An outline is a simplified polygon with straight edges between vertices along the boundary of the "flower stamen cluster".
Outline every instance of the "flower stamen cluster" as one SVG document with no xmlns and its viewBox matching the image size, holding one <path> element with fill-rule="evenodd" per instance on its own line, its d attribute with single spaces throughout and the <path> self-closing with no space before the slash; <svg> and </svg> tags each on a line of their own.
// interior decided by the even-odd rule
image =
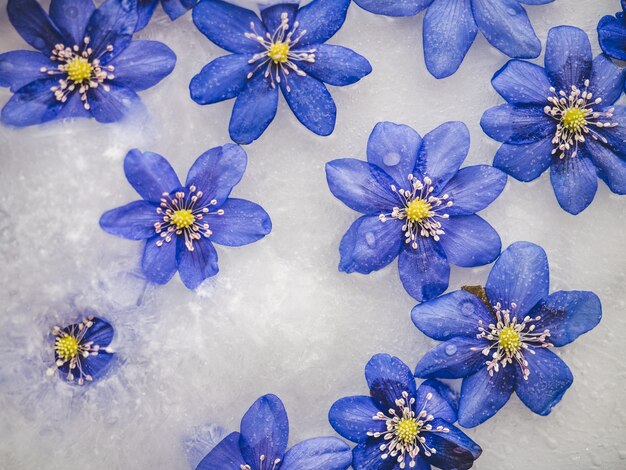
<svg viewBox="0 0 626 470">
<path fill-rule="evenodd" d="M 281 458 L 277 458 L 271 463 L 267 460 L 265 455 L 263 453 L 259 458 L 259 463 L 258 470 L 274 470 L 278 467 L 276 466 L 281 462 Z M 240 465 L 241 470 L 252 470 L 251 466 L 247 464 Z M 266 468 L 266 462 L 268 466 L 271 464 L 271 467 L 267 466 Z"/>
</svg>

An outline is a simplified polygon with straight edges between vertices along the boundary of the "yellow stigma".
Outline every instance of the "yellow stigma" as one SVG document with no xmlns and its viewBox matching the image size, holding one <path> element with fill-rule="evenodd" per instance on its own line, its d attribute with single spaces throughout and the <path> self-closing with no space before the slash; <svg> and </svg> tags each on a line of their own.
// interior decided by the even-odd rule
<svg viewBox="0 0 626 470">
<path fill-rule="evenodd" d="M 56 339 L 55 350 L 59 358 L 63 361 L 68 361 L 78 355 L 79 349 L 79 344 L 75 337 L 71 336 L 64 336 Z"/>
<path fill-rule="evenodd" d="M 417 198 L 409 203 L 406 209 L 407 218 L 412 222 L 420 222 L 424 219 L 428 217 L 430 212 L 431 208 L 430 204 L 425 200 Z"/>
<path fill-rule="evenodd" d="M 406 444 L 412 443 L 415 439 L 419 432 L 419 427 L 415 419 L 406 418 L 402 418 L 397 425 L 396 430 L 397 437 Z"/>
<path fill-rule="evenodd" d="M 520 335 L 513 327 L 509 326 L 502 329 L 499 334 L 499 345 L 504 349 L 507 354 L 512 355 L 520 349 L 521 346 Z"/>
<path fill-rule="evenodd" d="M 92 67 L 88 60 L 84 57 L 76 56 L 67 63 L 66 67 L 66 71 L 70 80 L 77 83 L 81 83 L 84 81 L 89 80 L 92 74 Z"/>
<path fill-rule="evenodd" d="M 585 113 L 582 109 L 576 107 L 572 108 L 568 108 L 563 114 L 562 119 L 563 126 L 568 130 L 573 132 L 577 132 L 581 130 L 586 124 Z"/>
<path fill-rule="evenodd" d="M 191 210 L 187 209 L 181 209 L 174 212 L 171 217 L 171 220 L 174 225 L 176 225 L 177 229 L 184 229 L 192 225 L 195 220 L 195 216 L 193 215 Z"/>
<path fill-rule="evenodd" d="M 279 63 L 283 63 L 288 60 L 289 46 L 288 44 L 284 42 L 279 41 L 272 44 L 269 50 L 268 54 L 275 64 Z"/>
</svg>

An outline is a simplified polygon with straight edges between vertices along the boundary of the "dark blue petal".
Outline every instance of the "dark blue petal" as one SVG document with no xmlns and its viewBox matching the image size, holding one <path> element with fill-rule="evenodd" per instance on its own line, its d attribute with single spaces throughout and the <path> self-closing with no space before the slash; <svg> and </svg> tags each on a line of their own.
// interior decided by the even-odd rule
<svg viewBox="0 0 626 470">
<path fill-rule="evenodd" d="M 518 396 L 525 405 L 534 412 L 543 416 L 548 415 L 554 406 L 559 403 L 567 390 L 573 382 L 573 376 L 567 365 L 551 351 L 541 348 L 533 349 L 535 354 L 525 353 L 524 357 L 528 362 L 530 373 L 527 380 L 524 380 L 523 373 L 518 369 L 516 392 Z"/>
<path fill-rule="evenodd" d="M 338 270 L 348 273 L 357 272 L 364 274 L 368 274 L 383 268 L 393 261 L 399 254 L 404 242 L 403 222 L 396 219 L 390 219 L 383 222 L 376 216 L 362 216 L 354 222 L 341 240 L 339 250 L 341 257 Z"/>
<path fill-rule="evenodd" d="M 146 27 L 150 20 L 158 4 L 158 0 L 137 0 L 137 5 L 138 21 L 136 27 L 136 31 L 142 30 Z"/>
<path fill-rule="evenodd" d="M 463 289 L 417 305 L 412 310 L 411 317 L 416 327 L 426 335 L 436 340 L 443 341 L 459 336 L 475 338 L 478 332 L 479 320 L 488 325 L 493 322 L 493 317 L 479 298 Z"/>
<path fill-rule="evenodd" d="M 432 299 L 445 291 L 448 286 L 450 271 L 450 267 L 443 248 L 431 238 L 426 238 L 419 236 L 416 241 L 418 245 L 416 250 L 407 244 L 400 254 L 398 266 L 400 278 L 405 289 L 410 295 L 420 302 Z"/>
<path fill-rule="evenodd" d="M 593 60 L 592 71 L 589 90 L 593 95 L 593 99 L 602 98 L 602 106 L 609 106 L 616 102 L 620 97 L 623 91 L 626 78 L 626 70 L 617 66 L 605 55 L 599 55 Z"/>
<path fill-rule="evenodd" d="M 254 24 L 254 30 L 260 36 L 265 37 L 267 30 L 256 14 L 250 10 L 218 0 L 201 0 L 192 11 L 193 20 L 198 29 L 211 41 L 220 47 L 230 52 L 239 53 L 256 53 L 263 49 L 260 43 L 255 40 L 247 38 L 244 34 L 253 32 L 250 23 Z"/>
<path fill-rule="evenodd" d="M 95 10 L 94 4 L 92 0 L 52 0 L 50 4 L 50 18 L 65 38 L 72 38 L 73 43 L 64 45 L 70 47 L 77 45 L 82 46 L 86 28 L 90 18 Z"/>
<path fill-rule="evenodd" d="M 560 347 L 572 342 L 580 336 L 596 327 L 602 318 L 602 308 L 600 300 L 597 295 L 592 292 L 582 291 L 559 291 L 552 294 L 546 299 L 540 302 L 529 315 L 533 317 L 540 316 L 540 320 L 534 322 L 537 331 L 549 330 L 550 334 L 548 341 L 555 346 Z"/>
<path fill-rule="evenodd" d="M 611 191 L 617 194 L 626 194 L 626 168 L 625 151 L 618 155 L 605 145 L 590 139 L 586 144 L 586 148 L 584 154 L 590 157 L 597 169 L 598 176 L 607 184 Z"/>
<path fill-rule="evenodd" d="M 590 79 L 592 70 L 592 54 L 590 42 L 585 32 L 579 28 L 568 26 L 559 26 L 551 29 L 548 34 L 545 55 L 545 66 L 547 74 L 557 91 L 569 92 L 572 85 L 583 88 L 585 80 Z"/>
<path fill-rule="evenodd" d="M 471 0 L 434 0 L 425 15 L 423 29 L 424 52 L 426 67 L 433 76 L 440 79 L 450 76 L 458 69 L 477 34 L 477 29 L 471 9 Z"/>
<path fill-rule="evenodd" d="M 282 15 L 286 13 L 289 27 L 293 28 L 295 22 L 295 18 L 298 8 L 297 2 L 293 3 L 288 3 L 278 3 L 274 5 L 271 5 L 261 9 L 261 19 L 270 35 L 273 35 L 277 29 L 281 26 L 282 20 Z"/>
<path fill-rule="evenodd" d="M 145 110 L 137 94 L 128 87 L 111 84 L 107 92 L 102 85 L 93 90 L 89 95 L 88 101 L 91 107 L 91 113 L 98 122 L 104 123 L 108 123 L 120 121 L 133 112 L 139 113 Z"/>
<path fill-rule="evenodd" d="M 382 169 L 394 179 L 399 187 L 407 187 L 408 175 L 413 173 L 418 153 L 422 144 L 422 137 L 409 126 L 396 124 L 389 122 L 379 122 L 374 128 L 369 138 L 367 148 L 367 158 L 369 163 L 376 165 Z"/>
<path fill-rule="evenodd" d="M 473 214 L 484 209 L 488 206 L 500 195 L 506 184 L 507 177 L 505 173 L 491 166 L 483 165 L 477 165 L 461 169 L 448 183 L 440 192 L 448 195 L 453 204 L 450 208 L 445 209 L 445 213 L 452 216 Z"/>
<path fill-rule="evenodd" d="M 357 159 L 338 159 L 326 163 L 326 176 L 330 191 L 336 197 L 353 210 L 369 215 L 378 215 L 382 213 L 390 213 L 393 208 L 400 205 L 398 197 L 392 192 L 391 187 L 395 182 L 391 177 L 376 166 Z"/>
<path fill-rule="evenodd" d="M 239 448 L 240 433 L 234 432 L 227 436 L 214 447 L 201 461 L 196 468 L 196 470 L 240 470 L 245 463 L 244 459 Z"/>
<path fill-rule="evenodd" d="M 2 122 L 6 124 L 20 127 L 40 124 L 57 118 L 64 105 L 56 99 L 50 88 L 58 85 L 57 79 L 43 79 L 29 83 L 18 90 L 5 105 L 1 114 Z"/>
<path fill-rule="evenodd" d="M 67 100 L 63 105 L 58 114 L 56 119 L 77 118 L 91 118 L 92 116 L 89 110 L 85 109 L 84 104 L 79 93 L 72 93 Z"/>
<path fill-rule="evenodd" d="M 233 141 L 242 144 L 248 144 L 260 137 L 261 135 L 273 120 L 276 113 L 278 102 L 278 88 L 273 88 L 269 80 L 265 77 L 263 73 L 259 72 L 255 76 L 248 80 L 246 84 L 236 100 L 231 117 L 229 127 L 229 132 Z"/>
<path fill-rule="evenodd" d="M 535 33 L 525 10 L 520 4 L 518 0 L 473 0 L 472 4 L 475 20 L 479 28 L 489 43 L 510 57 L 521 58 L 534 58 L 540 55 L 541 49 L 541 43 Z"/>
<path fill-rule="evenodd" d="M 114 329 L 110 323 L 100 318 L 94 317 L 92 321 L 92 326 L 88 328 L 83 338 L 83 342 L 92 342 L 102 348 L 109 346 L 113 339 L 114 335 Z"/>
<path fill-rule="evenodd" d="M 365 370 L 365 375 L 373 400 L 380 410 L 397 409 L 396 400 L 403 399 L 403 392 L 407 392 L 408 396 L 404 401 L 407 402 L 416 397 L 416 387 L 414 377 L 410 370 L 399 358 L 385 354 L 375 354 L 366 365 Z"/>
<path fill-rule="evenodd" d="M 543 107 L 532 105 L 522 106 L 507 104 L 504 104 L 488 109 L 483 115 L 480 122 L 482 128 L 485 133 L 496 141 L 518 145 L 533 143 L 555 133 L 556 127 L 556 121 L 545 114 Z"/>
<path fill-rule="evenodd" d="M 56 44 L 65 43 L 64 38 L 36 0 L 9 0 L 7 6 L 7 11 L 10 22 L 23 39 L 29 44 L 36 49 L 47 55 L 51 53 Z"/>
<path fill-rule="evenodd" d="M 378 432 L 382 433 L 386 432 L 386 425 L 384 421 L 372 418 L 380 411 L 371 397 L 363 396 L 352 396 L 343 398 L 335 402 L 330 409 L 328 418 L 331 425 L 336 432 L 345 438 L 357 443 L 367 442 L 368 437 L 367 432 Z"/>
<path fill-rule="evenodd" d="M 147 241 L 145 247 L 142 260 L 142 270 L 147 279 L 154 283 L 161 284 L 165 284 L 171 280 L 177 270 L 177 262 L 176 257 L 177 241 L 175 237 L 169 242 L 165 242 L 160 246 L 156 245 L 158 241 L 165 241 L 160 236 L 156 236 Z"/>
<path fill-rule="evenodd" d="M 269 216 L 262 207 L 252 202 L 246 200 L 230 198 L 219 208 L 225 211 L 223 215 L 216 215 L 210 214 L 204 217 L 203 222 L 209 223 L 209 229 L 213 232 L 210 238 L 213 243 L 229 246 L 243 246 L 254 242 L 266 236 L 272 230 L 272 224 Z"/>
<path fill-rule="evenodd" d="M 473 337 L 456 337 L 438 345 L 423 356 L 416 366 L 415 373 L 415 377 L 426 378 L 431 378 L 454 379 L 467 377 L 475 373 L 479 368 L 484 367 L 486 357 L 482 354 L 482 350 L 488 345 L 487 341 Z"/>
<path fill-rule="evenodd" d="M 549 271 L 548 260 L 545 252 L 540 246 L 527 242 L 517 242 L 510 245 L 497 260 L 490 273 L 485 287 L 488 298 L 492 305 L 500 302 L 502 309 L 513 310 L 518 319 L 523 319 L 532 308 L 540 301 L 548 296 L 549 288 Z M 512 303 L 516 303 L 516 308 L 512 309 Z"/>
<path fill-rule="evenodd" d="M 129 182 L 141 197 L 149 201 L 159 204 L 164 193 L 170 193 L 181 186 L 178 178 L 175 172 L 167 160 L 160 155 L 150 152 L 142 152 L 137 149 L 132 149 L 126 156 L 124 162 L 124 172 Z"/>
<path fill-rule="evenodd" d="M 305 72 L 315 78 L 323 82 L 336 86 L 346 86 L 357 82 L 372 71 L 371 65 L 366 58 L 347 48 L 335 45 L 320 44 L 311 46 L 315 51 L 315 62 L 311 63 L 304 61 L 298 63 L 299 67 Z"/>
<path fill-rule="evenodd" d="M 380 450 L 379 446 L 384 442 L 379 437 L 378 439 L 370 438 L 366 442 L 358 444 L 353 450 L 353 460 L 352 465 L 355 470 L 390 470 L 395 469 L 396 459 L 388 457 L 386 459 L 382 459 L 383 451 Z M 423 470 L 419 467 L 416 467 L 416 470 Z"/>
<path fill-rule="evenodd" d="M 555 194 L 560 206 L 569 213 L 575 215 L 581 212 L 590 205 L 595 196 L 598 187 L 596 168 L 590 159 L 584 156 L 583 152 L 579 152 L 576 157 L 566 157 L 562 159 L 555 158 L 552 163 L 550 175 Z"/>
<path fill-rule="evenodd" d="M 600 133 L 602 138 L 606 138 L 608 146 L 611 150 L 622 158 L 626 158 L 626 106 L 619 105 L 610 107 L 614 109 L 613 110 L 611 122 L 618 124 L 612 127 L 603 127 Z M 587 139 L 585 146 L 582 147 L 583 151 L 587 147 L 592 139 Z M 596 109 L 599 111 L 608 111 L 605 109 Z"/>
<path fill-rule="evenodd" d="M 138 40 L 131 42 L 127 48 L 109 63 L 115 67 L 114 74 L 116 84 L 124 86 L 137 91 L 145 90 L 155 85 L 171 73 L 175 66 L 176 62 L 176 56 L 172 50 L 163 43 L 155 41 Z"/>
<path fill-rule="evenodd" d="M 242 91 L 247 82 L 247 74 L 253 70 L 255 66 L 248 63 L 252 55 L 232 54 L 215 59 L 205 66 L 190 82 L 190 90 L 191 98 L 197 103 L 202 105 L 215 103 L 235 97 Z"/>
<path fill-rule="evenodd" d="M 452 389 L 445 384 L 437 380 L 430 379 L 424 381 L 418 388 L 416 396 L 417 396 L 415 410 L 418 415 L 422 408 L 426 410 L 428 415 L 432 415 L 436 418 L 442 419 L 452 423 L 456 422 L 457 418 L 458 399 Z M 432 394 L 429 400 L 428 394 Z"/>
<path fill-rule="evenodd" d="M 106 63 L 112 58 L 120 54 L 130 43 L 137 24 L 138 19 L 135 0 L 106 0 L 93 14 L 90 19 L 86 29 L 86 34 L 90 39 L 90 46 L 93 50 L 94 57 L 101 57 L 101 62 Z M 108 46 L 113 46 L 112 52 L 107 50 Z"/>
<path fill-rule="evenodd" d="M 467 470 L 473 466 L 475 460 L 482 454 L 482 448 L 465 434 L 446 420 L 442 419 L 435 419 L 429 423 L 435 429 L 440 428 L 445 428 L 449 430 L 448 432 L 427 432 L 422 435 L 425 440 L 425 444 L 432 449 L 436 449 L 436 453 L 424 458 L 428 463 L 438 468 L 446 469 Z"/>
<path fill-rule="evenodd" d="M 610 56 L 619 60 L 626 60 L 626 20 L 623 15 L 622 17 L 605 16 L 599 22 L 597 27 L 599 43 L 603 51 Z"/>
<path fill-rule="evenodd" d="M 149 238 L 155 235 L 155 231 L 154 224 L 160 220 L 160 218 L 156 211 L 157 207 L 153 204 L 147 201 L 135 201 L 124 206 L 105 212 L 101 217 L 99 222 L 102 229 L 111 234 L 133 240 L 140 240 Z"/>
<path fill-rule="evenodd" d="M 440 243 L 444 250 L 448 261 L 458 266 L 465 267 L 481 266 L 493 262 L 501 252 L 501 241 L 499 235 L 492 226 L 478 215 L 470 215 L 468 216 L 454 216 L 442 223 L 445 234 L 441 236 Z"/>
<path fill-rule="evenodd" d="M 165 12 L 171 20 L 175 20 L 183 15 L 190 9 L 194 6 L 196 0 L 161 0 L 162 7 Z"/>
<path fill-rule="evenodd" d="M 302 441 L 291 448 L 285 455 L 280 468 L 284 470 L 345 470 L 350 466 L 352 459 L 352 453 L 350 447 L 345 443 L 339 439 L 334 437 L 319 437 Z"/>
<path fill-rule="evenodd" d="M 84 375 L 89 375 L 95 380 L 102 378 L 108 371 L 115 354 L 102 350 L 96 355 L 89 355 L 88 357 L 81 359 L 81 365 Z"/>
<path fill-rule="evenodd" d="M 334 130 L 336 118 L 336 106 L 332 98 L 325 85 L 318 80 L 308 75 L 302 76 L 295 74 L 290 74 L 288 78 L 281 81 L 280 86 L 286 100 L 293 113 L 302 124 L 317 135 L 326 136 L 331 134 Z"/>
<path fill-rule="evenodd" d="M 491 376 L 485 367 L 480 368 L 475 374 L 463 380 L 459 405 L 459 424 L 464 427 L 469 428 L 477 426 L 495 415 L 508 401 L 516 385 L 516 366 L 508 365 Z"/>
<path fill-rule="evenodd" d="M 289 428 L 287 414 L 283 405 L 279 398 L 270 394 L 261 397 L 253 404 L 243 417 L 241 423 L 240 449 L 245 460 L 256 466 L 262 455 L 271 465 L 277 458 L 282 459 L 287 447 Z"/>
<path fill-rule="evenodd" d="M 299 31 L 306 30 L 306 33 L 299 43 L 300 45 L 319 44 L 326 42 L 329 39 L 341 28 L 345 20 L 348 8 L 350 4 L 350 0 L 314 0 L 299 10 L 296 19 L 299 24 Z"/>
<path fill-rule="evenodd" d="M 533 104 L 543 106 L 547 105 L 547 98 L 553 94 L 550 91 L 551 85 L 543 68 L 529 62 L 518 60 L 511 60 L 497 72 L 492 79 L 491 83 L 495 90 L 510 104 Z"/>
<path fill-rule="evenodd" d="M 355 3 L 364 9 L 373 13 L 390 16 L 413 16 L 429 6 L 434 0 L 355 0 Z"/>
<path fill-rule="evenodd" d="M 185 240 L 183 236 L 179 236 L 177 240 L 177 265 L 180 277 L 184 285 L 189 289 L 195 289 L 206 279 L 215 275 L 218 273 L 218 255 L 213 245 L 210 240 L 204 237 L 193 242 L 193 251 L 190 251 L 185 244 Z"/>
<path fill-rule="evenodd" d="M 552 160 L 552 151 L 554 146 L 551 135 L 534 143 L 518 145 L 508 144 L 503 144 L 498 150 L 494 158 L 493 165 L 520 181 L 529 182 L 539 177 L 549 167 Z"/>
<path fill-rule="evenodd" d="M 35 51 L 10 51 L 0 55 L 0 86 L 5 87 L 10 87 L 11 92 L 15 92 L 24 86 L 34 81 L 48 77 L 46 74 L 41 72 L 41 68 L 56 69 L 56 64 L 50 60 L 47 56 Z"/>
</svg>

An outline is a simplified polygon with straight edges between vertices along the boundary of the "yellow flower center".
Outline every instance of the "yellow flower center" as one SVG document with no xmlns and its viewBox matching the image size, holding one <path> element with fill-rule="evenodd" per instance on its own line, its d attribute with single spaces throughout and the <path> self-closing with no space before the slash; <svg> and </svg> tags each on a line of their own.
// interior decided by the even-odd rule
<svg viewBox="0 0 626 470">
<path fill-rule="evenodd" d="M 57 337 L 55 345 L 55 350 L 59 358 L 65 362 L 70 360 L 78 355 L 79 349 L 79 344 L 75 337 L 71 336 L 66 336 L 62 337 Z"/>
<path fill-rule="evenodd" d="M 70 80 L 76 83 L 81 83 L 84 81 L 89 80 L 92 74 L 92 66 L 86 58 L 78 56 L 76 56 L 68 62 L 66 66 L 66 71 Z"/>
<path fill-rule="evenodd" d="M 562 120 L 563 126 L 568 130 L 573 132 L 577 132 L 581 130 L 586 124 L 585 114 L 583 110 L 574 106 L 573 108 L 569 108 L 563 113 Z"/>
<path fill-rule="evenodd" d="M 193 215 L 191 210 L 187 209 L 183 209 L 179 210 L 175 210 L 171 217 L 171 222 L 176 225 L 177 229 L 183 229 L 187 228 L 193 224 L 195 220 L 195 216 Z"/>
<path fill-rule="evenodd" d="M 508 355 L 512 355 L 519 350 L 521 346 L 520 335 L 513 327 L 509 326 L 502 329 L 499 334 L 499 344 L 505 351 Z"/>
<path fill-rule="evenodd" d="M 269 49 L 268 55 L 272 59 L 275 64 L 287 62 L 288 58 L 288 54 L 290 49 L 288 43 L 279 41 L 273 43 Z"/>
<path fill-rule="evenodd" d="M 419 433 L 419 427 L 415 419 L 407 418 L 402 418 L 397 425 L 396 429 L 397 437 L 406 444 L 414 442 L 415 438 Z"/>
<path fill-rule="evenodd" d="M 429 216 L 431 208 L 431 205 L 427 201 L 422 199 L 416 198 L 407 205 L 406 212 L 408 219 L 412 222 L 420 222 Z"/>
</svg>

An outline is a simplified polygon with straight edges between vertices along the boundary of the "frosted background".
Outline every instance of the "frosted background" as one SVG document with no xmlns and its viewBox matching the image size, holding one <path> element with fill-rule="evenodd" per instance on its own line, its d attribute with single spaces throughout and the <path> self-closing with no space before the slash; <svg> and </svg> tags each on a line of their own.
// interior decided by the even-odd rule
<svg viewBox="0 0 626 470">
<path fill-rule="evenodd" d="M 122 158 L 133 146 L 165 155 L 182 177 L 203 150 L 229 142 L 227 128 L 232 102 L 202 107 L 190 100 L 187 89 L 190 79 L 210 60 L 225 53 L 196 31 L 189 14 L 172 25 L 159 8 L 155 21 L 138 37 L 162 40 L 175 50 L 179 60 L 173 75 L 141 95 L 151 117 L 147 121 L 104 126 L 92 121 L 57 123 L 19 130 L 0 127 L 0 469 L 189 469 L 221 432 L 208 424 L 238 431 L 241 416 L 258 396 L 271 392 L 281 396 L 289 413 L 292 444 L 309 437 L 334 434 L 326 418 L 330 405 L 342 396 L 368 393 L 362 371 L 367 360 L 378 351 L 397 355 L 413 368 L 421 356 L 435 344 L 413 327 L 408 314 L 415 302 L 402 290 L 395 264 L 370 276 L 338 273 L 338 243 L 356 215 L 331 195 L 325 182 L 324 163 L 337 157 L 365 157 L 366 140 L 375 123 L 383 119 L 411 125 L 423 135 L 446 120 L 462 120 L 470 127 L 472 144 L 467 164 L 491 163 L 498 144 L 482 133 L 479 122 L 483 110 L 501 102 L 489 83 L 492 74 L 508 60 L 479 36 L 458 73 L 440 82 L 430 76 L 423 65 L 421 16 L 393 20 L 368 13 L 352 4 L 345 26 L 330 42 L 352 48 L 369 58 L 375 71 L 355 86 L 331 89 L 339 110 L 336 131 L 330 138 L 317 137 L 300 125 L 282 101 L 274 122 L 260 140 L 247 147 L 249 168 L 233 195 L 261 203 L 273 219 L 274 231 L 263 241 L 241 248 L 219 248 L 220 274 L 192 293 L 176 278 L 162 289 L 145 284 L 137 270 L 142 245 L 105 234 L 97 224 L 103 211 L 138 199 L 123 175 Z M 626 312 L 624 296 L 626 249 L 626 198 L 619 198 L 601 184 L 593 205 L 576 218 L 559 209 L 547 173 L 529 185 L 510 179 L 502 196 L 482 214 L 501 234 L 504 246 L 518 240 L 529 240 L 546 248 L 551 266 L 551 289 L 594 290 L 605 307 L 603 322 L 592 332 L 558 351 L 574 372 L 575 383 L 549 417 L 540 417 L 527 410 L 515 396 L 495 418 L 467 433 L 485 449 L 475 468 L 482 470 L 617 470 L 626 468 L 625 350 Z M 122 364 L 107 380 L 79 389 L 44 375 L 53 358 L 45 335 L 54 324 L 68 324 L 80 308 L 92 308 L 114 323 L 117 333 L 113 345 Z M 599 18 L 620 8 L 617 0 L 557 0 L 554 4 L 527 8 L 543 44 L 550 27 L 569 23 L 588 30 L 595 52 L 599 51 L 595 29 Z M 7 21 L 6 0 L 0 0 L 0 51 L 28 48 Z M 489 266 L 476 269 L 453 268 L 450 289 L 485 282 Z M 3 105 L 11 94 L 1 88 L 0 101 Z"/>
</svg>

